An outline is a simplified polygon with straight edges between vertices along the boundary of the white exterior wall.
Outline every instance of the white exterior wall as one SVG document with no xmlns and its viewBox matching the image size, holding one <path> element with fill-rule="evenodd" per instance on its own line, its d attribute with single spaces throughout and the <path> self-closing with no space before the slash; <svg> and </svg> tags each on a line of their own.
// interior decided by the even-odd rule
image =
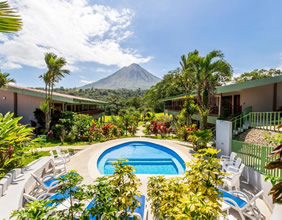
<svg viewBox="0 0 282 220">
<path fill-rule="evenodd" d="M 10 112 L 14 112 L 14 94 L 11 92 L 4 91 L 0 90 L 0 113 L 5 114 L 10 111 Z"/>
<path fill-rule="evenodd" d="M 242 110 L 243 110 L 247 107 L 252 106 L 252 111 L 255 112 L 265 112 L 272 111 L 273 103 L 273 84 L 270 85 L 262 86 L 243 90 L 241 93 L 240 102 L 241 107 L 242 105 Z"/>
<path fill-rule="evenodd" d="M 30 120 L 36 121 L 33 113 L 35 109 L 40 107 L 40 103 L 45 99 L 37 97 L 22 94 L 18 94 L 17 101 L 17 115 L 23 117 L 21 121 L 19 121 L 23 124 L 30 124 Z M 14 93 L 1 90 L 0 91 L 0 113 L 5 114 L 9 111 L 14 113 Z M 2 98 L 5 97 L 5 99 Z"/>
<path fill-rule="evenodd" d="M 35 110 L 35 109 L 40 107 L 40 103 L 45 100 L 44 99 L 38 97 L 21 94 L 18 94 L 18 116 L 23 116 L 23 118 L 21 121 L 21 123 L 26 124 L 30 124 L 30 122 L 31 120 L 36 121 L 36 120 L 33 113 Z"/>
<path fill-rule="evenodd" d="M 261 86 L 242 90 L 237 92 L 227 93 L 222 94 L 222 96 L 239 95 L 240 95 L 240 104 L 242 107 L 242 111 L 246 108 L 250 106 L 252 106 L 252 111 L 255 112 L 267 112 L 272 111 L 273 103 L 273 89 L 274 85 L 270 83 L 270 85 Z M 282 83 L 278 83 L 277 86 L 277 107 L 282 106 Z"/>
</svg>

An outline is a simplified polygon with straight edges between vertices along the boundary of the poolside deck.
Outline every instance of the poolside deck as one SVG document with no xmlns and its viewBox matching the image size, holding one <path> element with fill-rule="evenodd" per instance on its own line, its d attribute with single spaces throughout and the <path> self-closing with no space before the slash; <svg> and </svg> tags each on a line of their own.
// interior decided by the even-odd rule
<svg viewBox="0 0 282 220">
<path fill-rule="evenodd" d="M 71 161 L 67 165 L 67 170 L 75 170 L 79 173 L 84 177 L 84 183 L 89 184 L 93 183 L 94 179 L 102 175 L 98 172 L 97 167 L 97 160 L 101 153 L 105 150 L 113 146 L 129 141 L 148 141 L 166 146 L 172 149 L 176 152 L 182 157 L 185 162 L 190 162 L 193 158 L 193 150 L 181 142 L 176 141 L 172 140 L 162 140 L 146 138 L 135 138 L 119 139 L 97 144 L 87 146 L 79 147 L 81 149 L 85 148 L 79 152 L 72 157 Z M 241 178 L 241 191 L 245 192 L 250 198 L 257 192 L 254 187 L 247 183 L 245 179 Z M 262 199 L 260 199 L 256 202 L 258 207 L 264 216 L 264 219 L 270 219 L 271 213 L 270 209 Z M 146 197 L 147 193 L 147 185 L 148 177 L 152 175 L 139 174 L 138 177 L 141 181 L 142 184 L 139 189 Z M 237 212 L 231 209 L 229 219 L 241 219 Z M 153 219 L 149 209 L 148 218 L 149 220 Z M 171 177 L 173 175 L 168 175 Z"/>
</svg>

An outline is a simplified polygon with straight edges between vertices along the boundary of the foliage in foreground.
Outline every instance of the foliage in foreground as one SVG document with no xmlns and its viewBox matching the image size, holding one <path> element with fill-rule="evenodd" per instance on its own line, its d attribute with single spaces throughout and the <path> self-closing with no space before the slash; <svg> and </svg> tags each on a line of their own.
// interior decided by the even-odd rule
<svg viewBox="0 0 282 220">
<path fill-rule="evenodd" d="M 18 220 L 27 218 L 28 219 L 66 219 L 66 220 L 78 218 L 79 219 L 89 219 L 90 214 L 93 218 L 100 219 L 116 219 L 117 217 L 120 219 L 127 219 L 130 214 L 138 207 L 140 207 L 140 203 L 136 200 L 135 195 L 140 196 L 140 192 L 136 189 L 140 186 L 140 181 L 134 173 L 135 171 L 134 167 L 126 164 L 126 160 L 119 160 L 113 164 L 115 168 L 113 175 L 101 177 L 97 178 L 93 185 L 85 185 L 81 184 L 84 178 L 75 171 L 70 171 L 58 180 L 63 184 L 56 192 L 69 195 L 69 207 L 63 210 L 56 211 L 54 207 L 65 199 L 40 201 L 35 201 L 28 203 L 25 207 L 20 210 L 13 211 L 11 217 L 14 217 Z M 89 210 L 85 209 L 85 204 L 88 205 L 90 201 L 94 205 Z M 51 202 L 55 204 L 51 207 L 46 205 Z"/>
<path fill-rule="evenodd" d="M 276 146 L 273 151 L 269 156 L 274 158 L 278 155 L 279 157 L 275 160 L 267 164 L 266 169 L 278 169 L 282 170 L 282 134 L 280 133 L 268 139 L 270 143 L 276 145 Z M 273 186 L 270 191 L 268 195 L 272 195 L 273 200 L 273 204 L 274 203 L 282 204 L 282 182 L 281 178 L 276 178 L 272 176 L 267 176 L 265 180 L 266 180 L 270 179 Z M 282 128 L 282 124 L 278 126 L 278 128 Z"/>
<path fill-rule="evenodd" d="M 19 123 L 22 117 L 17 117 L 13 118 L 14 114 L 9 112 L 5 115 L 0 114 L 0 176 L 8 170 L 21 165 L 22 160 L 24 156 L 24 153 L 27 149 L 26 144 L 31 142 L 33 134 L 33 129 Z M 33 142 L 37 140 L 32 141 Z"/>
<path fill-rule="evenodd" d="M 218 190 L 216 186 L 223 184 L 222 177 L 224 173 L 221 170 L 219 159 L 215 158 L 215 156 L 218 152 L 217 150 L 210 148 L 201 150 L 201 154 L 196 154 L 197 159 L 187 164 L 187 170 L 184 177 L 171 178 L 167 179 L 163 176 L 151 177 L 148 183 L 148 195 L 151 202 L 151 209 L 155 219 L 217 219 L 217 218 L 221 212 L 221 206 L 219 202 L 221 201 Z"/>
<path fill-rule="evenodd" d="M 1 1 L 0 4 L 0 32 L 9 33 L 17 32 L 21 30 L 22 26 L 22 22 L 21 19 L 11 7 L 9 6 L 8 1 Z"/>
</svg>

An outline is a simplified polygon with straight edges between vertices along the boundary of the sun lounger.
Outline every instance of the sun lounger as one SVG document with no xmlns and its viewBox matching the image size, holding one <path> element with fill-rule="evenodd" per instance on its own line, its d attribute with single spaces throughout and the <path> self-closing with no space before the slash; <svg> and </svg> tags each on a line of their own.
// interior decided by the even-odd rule
<svg viewBox="0 0 282 220">
<path fill-rule="evenodd" d="M 255 220 L 260 219 L 262 215 L 261 214 L 259 210 L 256 206 L 256 201 L 263 193 L 263 191 L 261 191 L 254 196 L 250 201 L 248 197 L 248 196 L 242 192 L 238 191 L 235 191 L 227 192 L 223 190 L 219 189 L 219 193 L 220 191 L 222 193 L 223 201 L 230 205 L 232 208 L 238 211 L 242 219 L 245 220 L 245 216 L 251 219 Z"/>
<path fill-rule="evenodd" d="M 39 187 L 48 193 L 49 192 L 52 190 L 53 190 L 60 186 L 62 184 L 60 184 L 58 179 L 53 175 L 49 175 L 42 177 L 44 178 L 39 178 L 39 177 L 32 173 L 31 174 L 35 180 L 37 184 L 38 188 Z"/>
<path fill-rule="evenodd" d="M 68 153 L 62 153 L 60 147 L 61 146 L 56 146 L 56 150 L 58 157 L 62 157 L 63 158 L 67 161 L 70 161 L 70 154 Z"/>
</svg>

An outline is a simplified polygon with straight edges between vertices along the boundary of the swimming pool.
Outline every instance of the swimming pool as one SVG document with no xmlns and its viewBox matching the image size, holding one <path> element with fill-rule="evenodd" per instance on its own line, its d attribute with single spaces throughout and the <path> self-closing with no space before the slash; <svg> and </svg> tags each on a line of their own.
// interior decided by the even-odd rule
<svg viewBox="0 0 282 220">
<path fill-rule="evenodd" d="M 127 142 L 110 148 L 102 153 L 97 162 L 98 171 L 102 174 L 112 174 L 114 170 L 112 163 L 116 161 L 120 158 L 126 159 L 128 160 L 127 164 L 134 165 L 136 170 L 136 174 L 150 174 L 171 175 L 184 174 L 185 168 L 185 164 L 181 157 L 176 153 L 172 150 L 163 146 L 154 143 L 141 141 L 135 141 L 133 142 Z"/>
</svg>

